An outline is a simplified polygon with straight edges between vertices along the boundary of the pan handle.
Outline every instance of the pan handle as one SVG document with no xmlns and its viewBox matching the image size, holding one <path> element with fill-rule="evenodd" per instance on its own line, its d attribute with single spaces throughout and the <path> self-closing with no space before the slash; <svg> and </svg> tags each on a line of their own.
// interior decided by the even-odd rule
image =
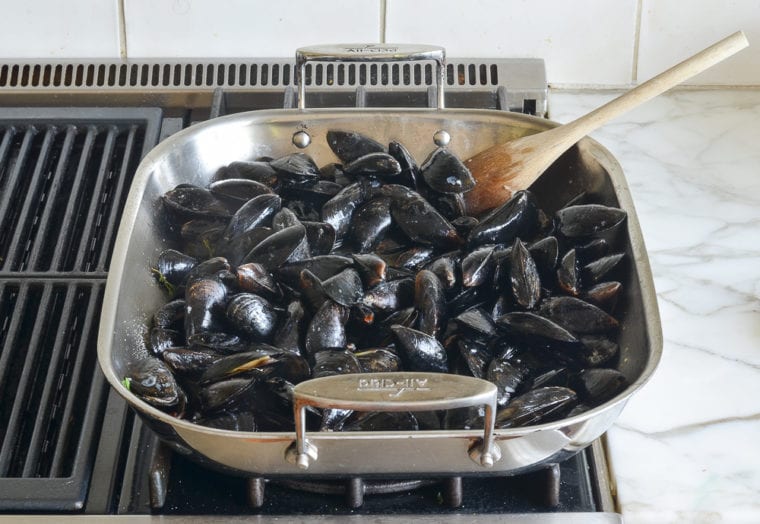
<svg viewBox="0 0 760 524">
<path fill-rule="evenodd" d="M 437 109 L 444 109 L 445 49 L 439 46 L 416 44 L 337 44 L 335 45 L 323 45 L 303 47 L 296 50 L 296 61 L 295 78 L 297 86 L 297 101 L 299 109 L 305 109 L 305 65 L 310 62 L 386 62 L 409 61 L 436 61 Z"/>
<path fill-rule="evenodd" d="M 494 444 L 494 426 L 496 413 L 497 387 L 488 381 L 471 377 L 438 373 L 406 372 L 391 372 L 336 375 L 309 380 L 296 385 L 293 391 L 296 439 L 286 452 L 286 459 L 304 469 L 309 467 L 310 462 L 317 459 L 317 448 L 305 438 L 306 406 L 328 409 L 340 409 L 360 411 L 432 411 L 474 406 L 485 406 L 484 434 L 482 442 L 470 447 L 469 456 L 477 463 L 485 467 L 490 467 L 501 458 L 500 448 Z"/>
</svg>

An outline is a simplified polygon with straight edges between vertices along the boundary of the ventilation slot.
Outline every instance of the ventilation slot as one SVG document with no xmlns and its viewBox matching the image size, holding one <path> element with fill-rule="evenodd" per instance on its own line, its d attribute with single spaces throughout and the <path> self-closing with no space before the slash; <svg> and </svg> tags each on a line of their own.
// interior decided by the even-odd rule
<svg viewBox="0 0 760 524">
<path fill-rule="evenodd" d="M 13 88 L 43 88 L 47 87 L 90 88 L 108 87 L 134 89 L 206 88 L 252 86 L 261 87 L 286 87 L 294 83 L 292 62 L 263 62 L 241 63 L 110 63 L 88 64 L 0 64 L 0 87 Z M 324 64 L 316 63 L 306 64 L 306 85 L 336 87 L 377 86 L 382 87 L 426 87 L 432 85 L 434 76 L 433 63 L 401 62 L 373 64 L 367 71 L 359 73 L 367 64 L 357 63 Z M 447 66 L 447 85 L 465 87 L 498 85 L 497 64 L 476 62 L 458 63 L 451 62 Z"/>
</svg>

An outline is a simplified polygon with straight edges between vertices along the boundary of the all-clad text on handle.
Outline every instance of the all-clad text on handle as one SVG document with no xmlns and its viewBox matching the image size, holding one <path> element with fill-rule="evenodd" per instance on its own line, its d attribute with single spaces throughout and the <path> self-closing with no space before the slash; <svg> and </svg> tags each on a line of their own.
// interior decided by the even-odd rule
<svg viewBox="0 0 760 524">
<path fill-rule="evenodd" d="M 306 407 L 311 406 L 323 409 L 340 409 L 360 411 L 433 411 L 485 405 L 484 436 L 481 444 L 470 450 L 471 458 L 487 468 L 500 458 L 499 448 L 493 444 L 494 426 L 496 411 L 497 387 L 490 382 L 471 377 L 438 373 L 403 372 L 336 375 L 303 382 L 294 387 L 294 408 L 296 440 L 287 453 L 288 459 L 305 469 L 317 456 L 317 449 L 307 441 L 305 433 Z"/>
<path fill-rule="evenodd" d="M 419 44 L 337 44 L 335 45 L 322 45 L 303 47 L 296 50 L 296 63 L 295 78 L 297 86 L 298 109 L 305 109 L 305 68 L 307 63 L 312 62 L 386 62 L 409 61 L 436 61 L 437 103 L 438 109 L 444 109 L 444 80 L 446 68 L 445 51 L 444 47 Z"/>
</svg>

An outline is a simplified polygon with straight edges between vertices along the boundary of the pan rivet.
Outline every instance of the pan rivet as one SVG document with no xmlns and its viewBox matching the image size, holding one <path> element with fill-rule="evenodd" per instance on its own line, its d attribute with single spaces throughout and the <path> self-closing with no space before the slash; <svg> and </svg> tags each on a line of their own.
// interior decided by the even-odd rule
<svg viewBox="0 0 760 524">
<path fill-rule="evenodd" d="M 297 147 L 301 149 L 305 148 L 309 145 L 311 141 L 311 137 L 307 132 L 303 131 L 299 131 L 293 134 L 292 143 Z"/>
<path fill-rule="evenodd" d="M 434 134 L 433 139 L 436 145 L 442 147 L 447 145 L 451 142 L 451 137 L 449 133 L 443 130 L 439 130 Z"/>
</svg>

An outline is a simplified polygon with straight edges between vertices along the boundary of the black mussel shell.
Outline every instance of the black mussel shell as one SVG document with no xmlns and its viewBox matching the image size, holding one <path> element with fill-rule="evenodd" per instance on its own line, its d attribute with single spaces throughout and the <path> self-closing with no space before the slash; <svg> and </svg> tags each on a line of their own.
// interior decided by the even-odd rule
<svg viewBox="0 0 760 524">
<path fill-rule="evenodd" d="M 326 296 L 338 304 L 345 306 L 350 306 L 358 301 L 363 296 L 363 289 L 361 277 L 355 269 L 349 268 L 322 282 L 322 288 Z"/>
<path fill-rule="evenodd" d="M 354 260 L 356 269 L 358 270 L 365 287 L 370 288 L 382 282 L 386 279 L 386 271 L 387 265 L 385 261 L 376 255 L 371 254 L 353 254 L 352 257 Z"/>
<path fill-rule="evenodd" d="M 393 253 L 384 253 L 380 255 L 387 263 L 389 267 L 413 271 L 418 269 L 428 262 L 434 254 L 434 250 L 432 247 L 420 246 L 416 246 Z"/>
<path fill-rule="evenodd" d="M 305 319 L 305 311 L 301 300 L 293 300 L 288 305 L 283 321 L 274 333 L 272 341 L 273 345 L 281 349 L 298 354 L 302 354 L 302 338 L 304 333 Z"/>
<path fill-rule="evenodd" d="M 467 238 L 470 234 L 472 230 L 479 224 L 479 220 L 477 218 L 470 216 L 459 216 L 451 220 L 452 225 L 456 228 L 458 232 L 463 238 Z"/>
<path fill-rule="evenodd" d="M 541 295 L 541 284 L 539 274 L 535 263 L 528 250 L 520 239 L 516 238 L 512 246 L 510 261 L 510 279 L 512 294 L 517 304 L 526 309 L 533 309 L 537 304 Z"/>
<path fill-rule="evenodd" d="M 265 268 L 261 264 L 253 263 L 239 265 L 236 269 L 236 280 L 237 286 L 241 291 L 253 293 L 269 300 L 279 301 L 282 298 L 283 292 L 273 275 Z"/>
<path fill-rule="evenodd" d="M 551 320 L 542 316 L 529 312 L 510 312 L 500 317 L 496 320 L 497 324 L 505 328 L 509 331 L 526 336 L 539 338 L 557 342 L 573 344 L 578 343 L 578 339 L 571 333 Z"/>
<path fill-rule="evenodd" d="M 396 159 L 387 153 L 383 152 L 373 152 L 357 158 L 345 166 L 344 171 L 346 175 L 353 177 L 362 175 L 373 176 L 390 176 L 394 177 L 401 173 L 401 167 Z"/>
<path fill-rule="evenodd" d="M 229 211 L 223 201 L 218 198 L 207 189 L 190 185 L 183 185 L 166 192 L 161 198 L 168 216 L 173 224 L 178 225 L 195 218 L 209 218 L 220 217 L 225 218 L 230 216 Z"/>
<path fill-rule="evenodd" d="M 235 328 L 257 340 L 267 340 L 273 333 L 277 323 L 277 314 L 271 303 L 265 299 L 257 295 L 250 293 L 241 293 L 234 296 L 228 303 L 226 314 L 230 322 Z"/>
<path fill-rule="evenodd" d="M 293 153 L 271 161 L 270 165 L 277 173 L 279 181 L 285 186 L 297 187 L 298 186 L 306 186 L 315 184 L 320 178 L 319 170 L 313 159 L 308 155 L 304 153 Z"/>
<path fill-rule="evenodd" d="M 567 293 L 574 296 L 578 296 L 581 286 L 581 275 L 576 253 L 576 249 L 570 249 L 563 257 L 556 273 L 557 277 L 557 281 L 561 289 Z"/>
<path fill-rule="evenodd" d="M 323 255 L 287 263 L 274 270 L 275 275 L 284 283 L 294 288 L 298 287 L 300 283 L 301 271 L 308 270 L 314 274 L 319 280 L 326 280 L 351 266 L 353 262 L 351 258 L 338 255 Z"/>
<path fill-rule="evenodd" d="M 205 350 L 182 348 L 177 347 L 168 349 L 160 356 L 163 360 L 175 374 L 182 376 L 198 377 L 204 373 L 204 371 L 223 356 L 211 351 Z"/>
<path fill-rule="evenodd" d="M 241 178 L 255 181 L 270 187 L 276 187 L 278 182 L 276 170 L 267 162 L 263 161 L 236 161 L 219 169 L 216 175 L 216 179 L 239 179 Z"/>
<path fill-rule="evenodd" d="M 191 269 L 186 278 L 186 282 L 185 283 L 188 288 L 196 281 L 206 279 L 213 278 L 222 271 L 230 271 L 231 267 L 228 260 L 224 257 L 213 257 L 201 262 Z"/>
<path fill-rule="evenodd" d="M 587 301 L 603 309 L 608 312 L 614 310 L 623 285 L 619 282 L 613 281 L 611 282 L 604 282 L 596 285 L 588 289 L 583 293 L 582 298 Z"/>
<path fill-rule="evenodd" d="M 434 273 L 439 279 L 444 287 L 448 291 L 454 289 L 459 283 L 458 277 L 459 273 L 457 268 L 458 260 L 458 256 L 452 253 L 448 253 L 443 255 L 428 263 L 424 268 Z"/>
<path fill-rule="evenodd" d="M 240 207 L 230 220 L 224 234 L 226 240 L 232 239 L 256 227 L 263 225 L 270 220 L 271 216 L 279 210 L 283 201 L 278 194 L 263 194 L 253 198 Z"/>
<path fill-rule="evenodd" d="M 381 197 L 370 201 L 365 204 L 355 212 L 349 230 L 350 236 L 359 253 L 366 253 L 372 250 L 385 235 L 392 223 L 392 219 L 390 210 L 391 202 L 389 198 Z"/>
<path fill-rule="evenodd" d="M 473 250 L 462 258 L 461 264 L 462 284 L 465 287 L 474 287 L 482 285 L 491 280 L 496 265 L 493 256 L 494 246 L 484 246 Z"/>
<path fill-rule="evenodd" d="M 310 257 L 305 227 L 299 224 L 275 232 L 267 237 L 249 252 L 244 258 L 243 263 L 255 262 L 260 264 L 271 272 L 286 263 L 305 259 Z"/>
<path fill-rule="evenodd" d="M 427 185 L 436 191 L 443 193 L 462 193 L 471 190 L 475 185 L 475 180 L 469 170 L 459 158 L 446 149 L 441 147 L 433 151 L 421 166 L 420 171 Z"/>
<path fill-rule="evenodd" d="M 465 311 L 454 318 L 457 323 L 462 329 L 475 336 L 484 337 L 490 337 L 496 335 L 496 327 L 492 316 L 483 309 L 479 307 L 475 307 Z"/>
<path fill-rule="evenodd" d="M 473 307 L 482 306 L 491 296 L 491 290 L 487 289 L 487 286 L 477 286 L 479 287 L 466 288 L 462 291 L 450 299 L 447 305 L 449 316 L 457 316 L 463 312 Z"/>
<path fill-rule="evenodd" d="M 157 327 L 150 330 L 150 347 L 151 351 L 155 356 L 160 357 L 168 348 L 179 347 L 184 343 L 184 336 L 178 331 L 171 329 Z"/>
<path fill-rule="evenodd" d="M 324 409 L 322 413 L 322 418 L 319 431 L 341 431 L 346 420 L 353 412 L 353 410 L 331 409 Z"/>
<path fill-rule="evenodd" d="M 253 397 L 254 387 L 257 381 L 268 373 L 259 373 L 252 377 L 238 378 L 233 378 L 212 383 L 207 386 L 200 388 L 198 395 L 203 412 L 207 416 L 218 413 L 223 413 L 233 411 L 241 411 L 250 410 L 250 405 L 254 402 Z"/>
<path fill-rule="evenodd" d="M 494 210 L 481 220 L 479 224 L 471 230 L 468 239 L 470 245 L 475 246 L 485 244 L 511 244 L 516 237 L 530 240 L 538 228 L 538 208 L 532 194 L 528 191 L 518 191 L 502 206 Z"/>
<path fill-rule="evenodd" d="M 154 357 L 147 357 L 137 362 L 124 381 L 130 391 L 153 406 L 163 409 L 177 407 L 184 395 L 170 370 L 164 362 Z"/>
<path fill-rule="evenodd" d="M 198 382 L 202 385 L 252 373 L 258 373 L 265 368 L 273 366 L 284 353 L 279 349 L 266 344 L 255 344 L 250 346 L 248 351 L 234 354 L 218 359 L 204 371 Z M 266 370 L 268 374 L 272 368 Z"/>
<path fill-rule="evenodd" d="M 583 402 L 592 406 L 597 406 L 611 399 L 623 391 L 628 387 L 629 383 L 625 376 L 615 369 L 603 368 L 594 368 L 585 370 L 578 375 L 574 381 L 574 386 L 579 396 Z"/>
<path fill-rule="evenodd" d="M 330 254 L 335 243 L 336 233 L 334 229 L 330 224 L 323 222 L 319 222 L 303 221 L 302 224 L 306 231 L 306 240 L 309 247 L 311 256 L 318 256 Z"/>
<path fill-rule="evenodd" d="M 287 227 L 294 226 L 300 224 L 301 222 L 295 213 L 290 208 L 283 207 L 272 216 L 272 230 L 278 231 L 286 228 Z"/>
<path fill-rule="evenodd" d="M 530 378 L 523 383 L 520 388 L 521 393 L 536 389 L 550 386 L 565 387 L 570 387 L 571 371 L 565 367 L 556 367 L 533 374 Z"/>
<path fill-rule="evenodd" d="M 327 143 L 335 154 L 343 164 L 348 164 L 360 157 L 372 153 L 385 151 L 385 147 L 377 141 L 358 133 L 333 130 L 329 130 L 326 135 Z"/>
<path fill-rule="evenodd" d="M 161 306 L 153 315 L 153 326 L 159 328 L 171 328 L 180 326 L 185 314 L 185 303 L 184 299 L 176 299 Z"/>
<path fill-rule="evenodd" d="M 510 364 L 508 360 L 502 356 L 497 356 L 492 359 L 488 365 L 485 376 L 486 379 L 497 386 L 497 405 L 504 408 L 507 404 L 519 387 L 524 377 L 523 372 Z"/>
<path fill-rule="evenodd" d="M 416 431 L 420 429 L 419 422 L 413 413 L 409 412 L 355 412 L 352 416 L 347 419 L 342 428 L 343 431 Z"/>
<path fill-rule="evenodd" d="M 540 310 L 543 315 L 572 332 L 586 334 L 604 333 L 616 329 L 619 325 L 617 320 L 596 306 L 577 298 L 565 296 L 555 296 L 543 301 Z"/>
<path fill-rule="evenodd" d="M 560 233 L 567 238 L 581 238 L 594 236 L 602 232 L 613 228 L 622 223 L 626 216 L 626 212 L 621 209 L 597 204 L 585 204 L 566 207 L 557 211 L 556 216 L 557 228 Z"/>
<path fill-rule="evenodd" d="M 592 286 L 602 281 L 621 261 L 625 257 L 625 253 L 619 253 L 600 258 L 588 264 L 582 269 L 583 281 L 585 285 Z"/>
<path fill-rule="evenodd" d="M 318 352 L 330 349 L 341 349 L 346 347 L 347 341 L 345 327 L 348 317 L 349 310 L 343 306 L 328 300 L 320 308 L 314 315 L 307 329 L 305 340 L 305 347 L 307 354 L 313 356 Z"/>
<path fill-rule="evenodd" d="M 209 331 L 215 331 L 219 320 L 223 314 L 227 293 L 226 286 L 214 278 L 198 279 L 187 287 L 185 298 L 185 336 L 188 338 L 197 333 Z"/>
<path fill-rule="evenodd" d="M 224 217 L 211 217 L 209 218 L 196 218 L 183 223 L 180 228 L 181 250 L 191 256 L 199 258 L 206 258 L 215 256 L 219 254 L 220 245 L 224 245 L 223 234 L 228 220 Z"/>
<path fill-rule="evenodd" d="M 607 255 L 610 247 L 608 242 L 602 238 L 594 238 L 586 243 L 575 247 L 579 262 L 582 266 Z"/>
<path fill-rule="evenodd" d="M 298 288 L 305 303 L 309 306 L 312 311 L 318 310 L 328 299 L 323 287 L 322 281 L 309 270 L 302 270 Z"/>
<path fill-rule="evenodd" d="M 234 411 L 216 414 L 196 420 L 197 424 L 208 427 L 225 430 L 238 431 L 253 432 L 257 430 L 257 426 L 253 414 L 248 411 Z"/>
<path fill-rule="evenodd" d="M 313 378 L 317 378 L 342 374 L 357 373 L 361 373 L 361 366 L 355 355 L 347 350 L 337 349 L 326 349 L 316 353 L 314 356 L 315 363 L 313 369 Z"/>
<path fill-rule="evenodd" d="M 274 229 L 267 227 L 256 227 L 227 241 L 223 241 L 216 246 L 215 252 L 220 256 L 226 257 L 232 265 L 238 265 L 242 263 L 248 253 L 259 244 L 274 233 Z"/>
<path fill-rule="evenodd" d="M 239 336 L 233 333 L 225 332 L 202 332 L 194 334 L 187 339 L 187 344 L 190 349 L 194 349 L 210 351 L 226 354 L 242 351 L 245 347 Z"/>
<path fill-rule="evenodd" d="M 466 365 L 471 375 L 476 378 L 484 378 L 489 364 L 493 357 L 492 353 L 487 346 L 482 343 L 466 338 L 459 338 L 457 341 L 457 346 L 460 355 Z"/>
<path fill-rule="evenodd" d="M 495 427 L 500 429 L 538 424 L 560 419 L 566 415 L 575 405 L 578 401 L 578 397 L 572 389 L 559 387 L 545 387 L 530 391 L 511 400 L 506 407 L 497 412 Z"/>
<path fill-rule="evenodd" d="M 380 311 L 389 313 L 412 305 L 414 298 L 414 281 L 410 278 L 403 278 L 401 279 L 383 282 L 366 291 L 360 302 L 376 311 Z"/>
<path fill-rule="evenodd" d="M 208 187 L 211 192 L 226 203 L 231 210 L 235 211 L 252 198 L 264 194 L 272 194 L 272 188 L 265 184 L 252 180 L 240 178 L 238 179 L 226 179 L 213 182 Z"/>
<path fill-rule="evenodd" d="M 359 362 L 363 373 L 393 372 L 401 370 L 401 359 L 395 352 L 384 348 L 376 348 L 374 349 L 365 349 L 355 352 L 354 354 Z"/>
<path fill-rule="evenodd" d="M 460 246 L 463 242 L 457 231 L 427 200 L 415 193 L 416 196 L 400 199 L 392 199 L 391 206 L 391 213 L 395 224 L 413 241 L 438 248 L 455 248 Z"/>
<path fill-rule="evenodd" d="M 553 281 L 555 272 L 557 265 L 559 253 L 559 245 L 556 237 L 552 236 L 547 236 L 535 242 L 528 247 L 529 252 L 535 263 L 541 279 L 549 282 Z"/>
<path fill-rule="evenodd" d="M 158 257 L 156 265 L 159 281 L 163 278 L 171 284 L 177 286 L 182 284 L 191 270 L 200 262 L 195 258 L 173 249 L 168 249 L 161 252 Z"/>
<path fill-rule="evenodd" d="M 344 239 L 349 231 L 354 213 L 366 200 L 366 191 L 360 183 L 349 184 L 336 195 L 324 204 L 321 211 L 321 220 L 329 224 L 335 229 L 336 237 L 336 247 L 342 245 Z"/>
<path fill-rule="evenodd" d="M 399 142 L 393 141 L 389 143 L 388 150 L 389 154 L 393 156 L 398 162 L 401 168 L 401 173 L 397 179 L 398 183 L 405 185 L 416 190 L 419 173 L 419 169 L 414 159 L 405 147 Z"/>
<path fill-rule="evenodd" d="M 619 347 L 617 343 L 603 336 L 586 335 L 581 337 L 581 342 L 583 346 L 581 353 L 581 357 L 588 366 L 593 367 L 598 367 L 611 362 L 619 354 Z"/>
<path fill-rule="evenodd" d="M 436 337 L 439 335 L 446 321 L 446 304 L 444 290 L 442 283 L 433 272 L 426 270 L 422 270 L 417 273 L 415 280 L 415 294 L 414 303 L 419 313 L 418 330 L 429 335 Z"/>
<path fill-rule="evenodd" d="M 394 324 L 391 329 L 396 338 L 399 351 L 405 364 L 405 368 L 414 371 L 447 373 L 449 369 L 447 354 L 440 342 L 435 338 L 420 331 Z"/>
</svg>

